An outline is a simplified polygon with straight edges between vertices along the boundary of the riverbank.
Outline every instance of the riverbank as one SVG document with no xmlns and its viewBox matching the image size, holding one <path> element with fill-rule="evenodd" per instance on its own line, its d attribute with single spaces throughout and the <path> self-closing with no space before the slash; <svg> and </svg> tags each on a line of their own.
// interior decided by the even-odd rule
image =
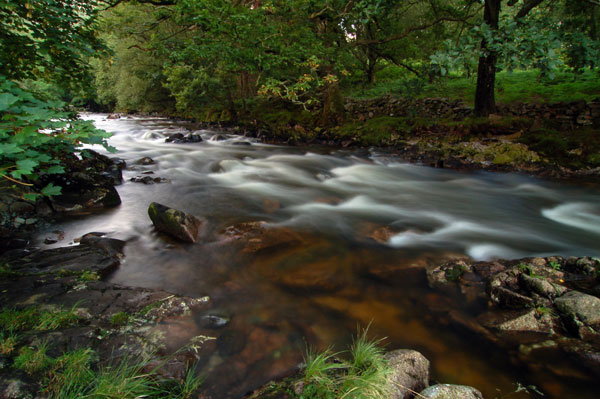
<svg viewBox="0 0 600 399">
<path fill-rule="evenodd" d="M 323 110 L 307 110 L 277 102 L 256 104 L 238 113 L 235 119 L 227 110 L 208 110 L 194 118 L 202 128 L 217 128 L 233 133 L 257 138 L 266 143 L 301 146 L 322 145 L 340 148 L 380 147 L 408 161 L 433 167 L 463 170 L 481 170 L 522 173 L 543 178 L 599 182 L 600 175 L 600 101 L 547 104 L 520 104 L 498 105 L 498 113 L 485 118 L 474 118 L 472 109 L 460 101 L 436 98 L 411 100 L 387 96 L 374 99 L 341 101 L 326 115 Z"/>
</svg>

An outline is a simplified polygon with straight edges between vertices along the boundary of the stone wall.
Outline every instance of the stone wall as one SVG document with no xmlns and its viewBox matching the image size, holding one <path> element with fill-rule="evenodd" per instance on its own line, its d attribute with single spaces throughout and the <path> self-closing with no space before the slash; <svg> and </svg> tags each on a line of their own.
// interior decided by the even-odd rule
<svg viewBox="0 0 600 399">
<path fill-rule="evenodd" d="M 451 118 L 456 120 L 460 120 L 472 114 L 472 109 L 466 106 L 463 102 L 458 100 L 454 101 L 441 98 L 411 99 L 398 98 L 391 96 L 383 96 L 378 98 L 362 100 L 350 99 L 347 100 L 344 107 L 347 112 L 362 120 L 378 116 L 413 117 L 430 117 Z"/>
<path fill-rule="evenodd" d="M 381 116 L 436 118 L 445 118 L 455 120 L 461 120 L 474 114 L 472 108 L 465 105 L 462 101 L 439 98 L 413 99 L 404 99 L 391 96 L 384 96 L 374 99 L 359 100 L 355 99 L 348 99 L 345 104 L 345 110 L 356 118 L 362 120 Z M 498 105 L 498 114 L 503 116 L 524 117 L 535 120 L 548 122 L 556 128 L 567 130 L 586 126 L 600 128 L 600 99 L 588 103 L 582 101 L 548 104 L 534 104 L 516 103 L 508 105 Z"/>
</svg>

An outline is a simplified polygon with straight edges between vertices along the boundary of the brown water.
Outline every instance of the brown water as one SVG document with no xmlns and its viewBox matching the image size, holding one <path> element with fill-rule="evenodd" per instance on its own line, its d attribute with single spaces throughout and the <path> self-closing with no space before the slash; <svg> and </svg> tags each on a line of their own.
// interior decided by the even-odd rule
<svg viewBox="0 0 600 399">
<path fill-rule="evenodd" d="M 599 189 L 562 185 L 509 174 L 461 173 L 406 164 L 394 156 L 372 150 L 334 151 L 322 148 L 293 148 L 258 144 L 236 145 L 247 138 L 230 136 L 224 141 L 210 141 L 217 132 L 203 130 L 204 143 L 175 145 L 164 143 L 164 132 L 176 132 L 194 126 L 157 119 L 104 120 L 103 115 L 88 115 L 100 127 L 115 133 L 112 143 L 129 165 L 145 155 L 157 160 L 157 165 L 131 166 L 124 172 L 126 180 L 149 169 L 172 182 L 148 186 L 129 182 L 117 187 L 124 203 L 118 208 L 62 224 L 67 242 L 90 231 L 101 231 L 128 241 L 124 263 L 109 279 L 116 283 L 161 289 L 183 295 L 212 297 L 213 308 L 206 312 L 164 327 L 170 348 L 176 348 L 198 334 L 216 337 L 199 350 L 199 371 L 206 375 L 205 393 L 213 398 L 237 398 L 273 378 L 291 373 L 301 361 L 307 344 L 322 350 L 332 344 L 338 350 L 345 349 L 358 329 L 370 325 L 369 336 L 386 338 L 387 349 L 414 348 L 431 360 L 434 380 L 471 385 L 482 391 L 486 398 L 502 397 L 514 391 L 516 382 L 535 385 L 550 398 L 596 398 L 600 384 L 566 359 L 541 359 L 540 364 L 528 365 L 519 362 L 517 348 L 497 348 L 451 324 L 448 316 L 451 311 L 468 321 L 480 309 L 470 308 L 459 299 L 429 289 L 422 268 L 450 258 L 468 255 L 476 259 L 510 258 L 539 255 L 599 255 L 600 221 Z M 211 227 L 206 241 L 195 245 L 181 245 L 155 233 L 147 216 L 147 207 L 152 200 L 207 218 Z M 269 228 L 293 238 L 257 252 L 244 252 L 242 242 L 224 242 L 218 233 L 231 224 L 248 221 L 267 221 Z M 369 238 L 386 225 L 395 234 L 383 243 Z M 230 321 L 223 327 L 210 325 L 205 316 L 220 316 Z M 562 369 L 560 377 L 547 368 Z M 522 393 L 510 397 L 532 397 Z"/>
</svg>

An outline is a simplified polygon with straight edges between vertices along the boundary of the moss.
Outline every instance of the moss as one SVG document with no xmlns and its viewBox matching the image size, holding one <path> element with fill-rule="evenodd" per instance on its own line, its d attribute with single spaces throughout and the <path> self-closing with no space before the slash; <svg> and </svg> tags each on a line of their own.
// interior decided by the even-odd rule
<svg viewBox="0 0 600 399">
<path fill-rule="evenodd" d="M 405 137 L 407 133 L 411 131 L 410 123 L 407 118 L 397 117 L 382 116 L 370 119 L 364 122 L 354 121 L 346 123 L 334 131 L 337 139 L 352 139 L 362 145 L 387 145 L 391 140 Z"/>
</svg>

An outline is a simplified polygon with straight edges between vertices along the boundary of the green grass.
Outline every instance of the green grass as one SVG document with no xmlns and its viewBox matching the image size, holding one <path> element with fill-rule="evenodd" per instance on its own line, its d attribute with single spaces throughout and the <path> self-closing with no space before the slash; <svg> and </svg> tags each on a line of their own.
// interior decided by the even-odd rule
<svg viewBox="0 0 600 399">
<path fill-rule="evenodd" d="M 36 307 L 29 307 L 21 310 L 13 309 L 4 309 L 0 314 L 0 330 L 17 332 L 30 330 L 41 331 L 48 331 L 60 328 L 64 328 L 75 325 L 79 322 L 80 318 L 76 313 L 77 304 L 68 310 L 59 307 L 49 310 L 42 310 Z"/>
<path fill-rule="evenodd" d="M 600 97 L 600 72 L 587 70 L 579 75 L 566 71 L 556 73 L 555 79 L 541 78 L 538 70 L 529 70 L 527 71 L 499 72 L 496 76 L 496 99 L 498 103 L 524 102 L 529 103 L 543 103 L 566 102 L 583 100 L 590 101 Z M 388 94 L 411 98 L 440 97 L 463 100 L 467 104 L 473 104 L 476 84 L 476 77 L 449 76 L 431 84 L 426 84 L 416 79 L 407 77 L 382 79 L 375 84 L 367 88 L 354 87 L 344 92 L 347 96 L 355 98 L 373 98 Z"/>
<path fill-rule="evenodd" d="M 19 355 L 14 360 L 14 367 L 18 369 L 22 370 L 31 375 L 38 373 L 52 366 L 55 360 L 48 356 L 47 352 L 49 348 L 47 342 L 43 342 L 34 347 L 28 346 L 22 347 L 19 351 Z"/>
<path fill-rule="evenodd" d="M 306 366 L 303 373 L 304 390 L 298 397 L 304 399 L 338 399 L 342 398 L 361 399 L 382 399 L 391 397 L 392 385 L 389 378 L 392 371 L 384 355 L 384 349 L 380 346 L 381 340 L 368 340 L 366 329 L 356 335 L 349 351 L 350 360 L 339 360 L 330 348 L 319 354 L 308 349 L 305 360 Z"/>
<path fill-rule="evenodd" d="M 305 383 L 312 381 L 322 382 L 330 378 L 326 375 L 329 371 L 345 367 L 343 364 L 337 363 L 334 360 L 337 353 L 333 353 L 331 347 L 322 352 L 318 353 L 311 348 L 309 348 L 306 353 L 305 360 L 304 379 Z"/>
<path fill-rule="evenodd" d="M 114 326 L 121 326 L 127 324 L 131 316 L 128 313 L 124 312 L 119 312 L 115 314 L 110 318 L 110 323 Z"/>
<path fill-rule="evenodd" d="M 10 331 L 2 331 L 0 334 L 0 354 L 6 356 L 11 355 L 16 349 L 19 342 L 19 336 L 17 333 Z"/>
</svg>

